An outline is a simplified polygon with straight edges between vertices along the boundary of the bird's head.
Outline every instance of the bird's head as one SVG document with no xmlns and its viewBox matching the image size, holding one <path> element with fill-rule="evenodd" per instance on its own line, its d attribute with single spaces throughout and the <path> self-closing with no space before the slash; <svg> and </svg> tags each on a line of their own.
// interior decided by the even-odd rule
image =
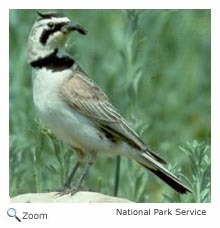
<svg viewBox="0 0 220 228">
<path fill-rule="evenodd" d="M 64 47 L 67 40 L 72 31 L 76 31 L 83 35 L 86 35 L 86 30 L 80 25 L 73 22 L 67 17 L 62 14 L 58 13 L 38 13 L 39 17 L 38 17 L 33 26 L 29 35 L 28 46 L 28 61 L 29 63 L 38 59 L 38 58 L 42 58 L 54 52 L 54 50 L 59 49 Z"/>
</svg>

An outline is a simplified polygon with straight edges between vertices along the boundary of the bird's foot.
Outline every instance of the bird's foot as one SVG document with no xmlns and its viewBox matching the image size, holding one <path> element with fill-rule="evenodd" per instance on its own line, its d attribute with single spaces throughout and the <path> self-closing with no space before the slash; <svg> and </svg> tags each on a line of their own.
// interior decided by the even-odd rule
<svg viewBox="0 0 220 228">
<path fill-rule="evenodd" d="M 62 189 L 58 191 L 59 192 L 54 195 L 58 196 L 62 196 L 66 195 L 71 194 L 71 196 L 72 196 L 77 193 L 80 189 L 80 187 L 76 187 L 78 186 L 72 188 L 68 187 L 65 187 Z"/>
<path fill-rule="evenodd" d="M 73 187 L 71 190 L 71 196 L 75 195 L 80 189 L 80 187 Z"/>
</svg>

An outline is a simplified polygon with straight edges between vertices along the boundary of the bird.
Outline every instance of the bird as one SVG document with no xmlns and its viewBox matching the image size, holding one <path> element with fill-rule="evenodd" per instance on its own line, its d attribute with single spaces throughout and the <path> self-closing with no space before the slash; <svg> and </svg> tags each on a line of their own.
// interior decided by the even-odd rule
<svg viewBox="0 0 220 228">
<path fill-rule="evenodd" d="M 82 68 L 78 62 L 65 50 L 66 45 L 71 33 L 76 32 L 82 35 L 86 35 L 87 31 L 84 27 L 69 18 L 63 14 L 56 12 L 47 12 L 45 13 L 37 12 L 38 15 L 29 34 L 28 41 L 28 62 L 32 69 L 33 102 L 39 117 L 42 121 L 53 133 L 57 138 L 70 146 L 75 152 L 77 156 L 77 161 L 64 184 L 64 189 L 71 189 L 67 193 L 75 194 L 80 188 L 83 181 L 99 154 L 121 155 L 134 160 L 158 177 L 178 193 L 184 194 L 192 191 L 176 176 L 169 171 L 165 166 L 167 162 L 153 149 L 148 146 L 132 128 L 112 104 L 107 96 L 103 91 L 89 76 Z M 71 182 L 76 172 L 85 159 L 86 165 L 81 174 L 75 186 L 71 188 Z"/>
</svg>

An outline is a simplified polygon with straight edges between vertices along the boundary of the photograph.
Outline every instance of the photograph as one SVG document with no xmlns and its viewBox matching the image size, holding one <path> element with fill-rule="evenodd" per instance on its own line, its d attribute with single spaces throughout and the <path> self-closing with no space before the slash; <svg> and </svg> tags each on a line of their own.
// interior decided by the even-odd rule
<svg viewBox="0 0 220 228">
<path fill-rule="evenodd" d="M 91 203 L 211 203 L 211 9 L 9 9 L 9 194 L 12 202 L 44 203 L 48 202 Z"/>
</svg>

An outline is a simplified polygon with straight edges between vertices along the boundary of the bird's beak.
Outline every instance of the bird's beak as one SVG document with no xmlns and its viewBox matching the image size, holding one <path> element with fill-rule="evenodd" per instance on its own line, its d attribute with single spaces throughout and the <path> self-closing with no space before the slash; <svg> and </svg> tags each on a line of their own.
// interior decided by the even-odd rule
<svg viewBox="0 0 220 228">
<path fill-rule="evenodd" d="M 63 31 L 78 31 L 80 34 L 85 35 L 86 35 L 87 32 L 86 29 L 84 29 L 81 25 L 74 23 L 70 21 L 68 24 L 63 27 Z"/>
</svg>

